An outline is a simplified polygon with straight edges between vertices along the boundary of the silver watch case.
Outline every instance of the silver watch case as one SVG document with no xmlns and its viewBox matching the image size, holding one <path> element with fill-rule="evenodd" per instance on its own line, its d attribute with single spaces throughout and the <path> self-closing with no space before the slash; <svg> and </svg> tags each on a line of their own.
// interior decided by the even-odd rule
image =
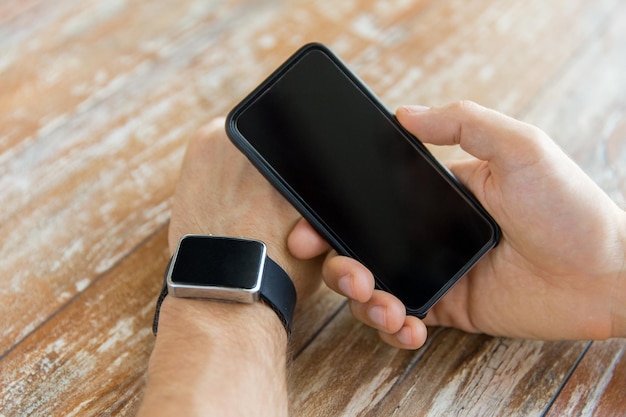
<svg viewBox="0 0 626 417">
<path fill-rule="evenodd" d="M 169 294 L 176 297 L 208 299 L 244 303 L 253 303 L 259 300 L 261 287 L 267 252 L 267 248 L 264 242 L 258 240 L 243 238 L 237 238 L 221 236 L 197 235 L 190 234 L 182 237 L 173 256 L 167 271 L 166 280 Z M 205 285 L 205 284 L 200 285 L 177 282 L 173 281 L 173 275 L 181 247 L 186 239 L 219 239 L 231 241 L 238 241 L 244 244 L 252 244 L 258 246 L 260 250 L 255 275 L 255 284 L 250 288 L 245 288 L 236 284 Z M 250 270 L 251 275 L 254 272 Z"/>
</svg>

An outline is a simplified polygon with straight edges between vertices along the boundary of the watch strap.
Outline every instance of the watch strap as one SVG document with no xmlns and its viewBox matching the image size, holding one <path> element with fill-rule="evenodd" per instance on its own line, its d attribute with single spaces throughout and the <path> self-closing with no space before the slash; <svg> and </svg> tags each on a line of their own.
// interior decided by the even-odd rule
<svg viewBox="0 0 626 417">
<path fill-rule="evenodd" d="M 297 297 L 295 287 L 291 279 L 285 271 L 276 263 L 270 258 L 266 256 L 264 264 L 264 270 L 263 277 L 261 284 L 260 296 L 278 315 L 286 329 L 288 336 L 291 334 L 291 329 Z"/>
<path fill-rule="evenodd" d="M 297 297 L 295 287 L 287 273 L 276 263 L 270 258 L 266 256 L 264 266 L 263 277 L 261 283 L 260 298 L 277 313 L 287 332 L 290 337 L 293 318 Z M 157 299 L 155 312 L 152 327 L 153 334 L 156 336 L 158 329 L 158 325 L 161 305 L 168 293 L 167 278 L 168 272 L 171 266 L 173 258 L 171 258 L 165 270 L 162 289 Z"/>
<path fill-rule="evenodd" d="M 160 293 L 157 299 L 155 313 L 153 319 L 152 330 L 154 335 L 156 336 L 158 328 L 159 316 L 162 303 L 168 294 L 167 279 L 167 275 L 172 263 L 173 257 L 171 257 L 165 269 L 165 271 L 162 288 Z"/>
</svg>

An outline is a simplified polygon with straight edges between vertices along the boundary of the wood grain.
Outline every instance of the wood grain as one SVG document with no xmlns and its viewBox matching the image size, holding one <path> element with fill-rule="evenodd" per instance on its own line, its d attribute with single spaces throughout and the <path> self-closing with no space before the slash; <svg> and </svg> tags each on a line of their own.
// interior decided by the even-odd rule
<svg viewBox="0 0 626 417">
<path fill-rule="evenodd" d="M 613 340 L 605 342 L 594 342 L 584 356 L 581 362 L 546 415 L 550 417 L 563 415 L 576 416 L 596 415 L 601 416 L 623 416 L 626 409 L 626 397 L 624 397 L 624 388 L 626 381 L 626 340 Z"/>
<path fill-rule="evenodd" d="M 204 123 L 224 113 L 302 43 L 315 40 L 328 44 L 361 76 L 391 109 L 406 103 L 437 104 L 468 97 L 544 128 L 619 204 L 626 205 L 626 4 L 617 0 L 496 1 L 428 0 L 359 1 L 257 0 L 76 1 L 7 0 L 0 5 L 0 234 L 0 415 L 132 415 L 140 401 L 147 360 L 152 344 L 149 325 L 167 254 L 169 206 L 186 142 Z M 401 352 L 381 344 L 375 332 L 353 320 L 342 298 L 323 288 L 298 308 L 292 350 L 294 356 L 289 383 L 292 415 L 374 416 L 439 415 L 618 415 L 626 413 L 622 394 L 626 371 L 624 342 L 542 342 L 503 339 L 433 328 L 427 346 L 416 352 Z M 463 157 L 460 150 L 431 148 L 442 159 Z"/>
<path fill-rule="evenodd" d="M 590 176 L 622 207 L 626 207 L 626 142 L 626 87 L 623 82 L 626 71 L 626 27 L 626 7 L 621 3 L 596 29 L 592 42 L 585 43 L 579 49 L 555 76 L 553 81 L 546 85 L 523 114 L 524 119 L 539 126 L 551 135 Z"/>
<path fill-rule="evenodd" d="M 295 387 L 292 397 L 293 415 L 304 416 L 331 415 L 382 415 L 386 416 L 425 415 L 539 415 L 550 403 L 554 387 L 565 380 L 572 365 L 582 353 L 585 343 L 579 342 L 548 343 L 494 338 L 441 329 L 434 331 L 425 347 L 415 352 L 400 351 L 380 344 L 375 332 L 355 323 L 346 310 L 315 339 L 313 344 L 299 356 L 292 369 L 290 384 Z M 320 357 L 325 358 L 324 363 L 312 366 Z M 342 395 L 323 395 L 339 391 Z"/>
<path fill-rule="evenodd" d="M 103 410 L 134 409 L 142 391 L 144 374 L 154 338 L 150 326 L 154 310 L 154 301 L 162 284 L 158 278 L 167 262 L 166 241 L 166 227 L 162 229 L 129 257 L 102 276 L 48 320 L 34 333 L 2 359 L 2 412 L 6 415 L 96 415 Z M 145 263 L 146 258 L 153 258 L 155 262 Z"/>
</svg>

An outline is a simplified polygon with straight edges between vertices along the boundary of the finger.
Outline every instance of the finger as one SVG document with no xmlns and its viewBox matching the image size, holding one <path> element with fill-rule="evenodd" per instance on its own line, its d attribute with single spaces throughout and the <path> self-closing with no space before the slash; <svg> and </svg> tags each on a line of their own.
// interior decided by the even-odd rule
<svg viewBox="0 0 626 417">
<path fill-rule="evenodd" d="M 546 142 L 550 142 L 545 134 L 535 127 L 469 101 L 461 101 L 440 107 L 427 108 L 420 106 L 403 106 L 397 110 L 396 115 L 401 124 L 410 132 L 424 142 L 439 145 L 454 145 L 458 144 L 467 152 L 479 159 L 503 164 L 513 162 L 524 164 L 532 163 L 540 154 L 537 150 Z"/>
<path fill-rule="evenodd" d="M 392 334 L 379 331 L 380 338 L 386 343 L 396 348 L 413 350 L 422 347 L 426 341 L 427 337 L 427 329 L 424 323 L 416 317 L 412 316 L 406 316 L 406 320 L 398 332 Z"/>
<path fill-rule="evenodd" d="M 294 257 L 304 260 L 312 259 L 325 253 L 330 250 L 330 246 L 313 228 L 306 220 L 301 218 L 296 224 L 290 233 L 287 242 L 289 250 Z"/>
<path fill-rule="evenodd" d="M 393 334 L 400 331 L 406 319 L 406 309 L 400 300 L 389 293 L 379 290 L 374 290 L 370 299 L 364 303 L 358 302 L 354 300 L 350 300 L 349 304 L 351 312 L 355 318 L 367 325 L 385 333 Z"/>
<path fill-rule="evenodd" d="M 375 285 L 373 276 L 370 271 L 357 261 L 351 258 L 337 255 L 333 250 L 327 257 L 322 269 L 323 278 L 327 286 L 336 292 L 358 302 L 366 302 L 370 300 L 373 294 Z"/>
</svg>

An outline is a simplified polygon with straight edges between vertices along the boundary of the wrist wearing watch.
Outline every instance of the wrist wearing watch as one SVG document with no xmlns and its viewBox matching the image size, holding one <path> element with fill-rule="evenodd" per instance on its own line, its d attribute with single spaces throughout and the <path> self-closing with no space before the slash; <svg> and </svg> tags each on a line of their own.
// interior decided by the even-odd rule
<svg viewBox="0 0 626 417">
<path fill-rule="evenodd" d="M 291 279 L 283 269 L 267 256 L 267 247 L 262 241 L 249 239 L 207 235 L 185 235 L 179 242 L 178 246 L 166 269 L 163 287 L 158 299 L 153 324 L 153 334 L 157 334 L 160 306 L 167 295 L 178 297 L 245 303 L 264 302 L 276 312 L 290 336 L 294 309 L 296 302 L 296 291 Z"/>
</svg>

